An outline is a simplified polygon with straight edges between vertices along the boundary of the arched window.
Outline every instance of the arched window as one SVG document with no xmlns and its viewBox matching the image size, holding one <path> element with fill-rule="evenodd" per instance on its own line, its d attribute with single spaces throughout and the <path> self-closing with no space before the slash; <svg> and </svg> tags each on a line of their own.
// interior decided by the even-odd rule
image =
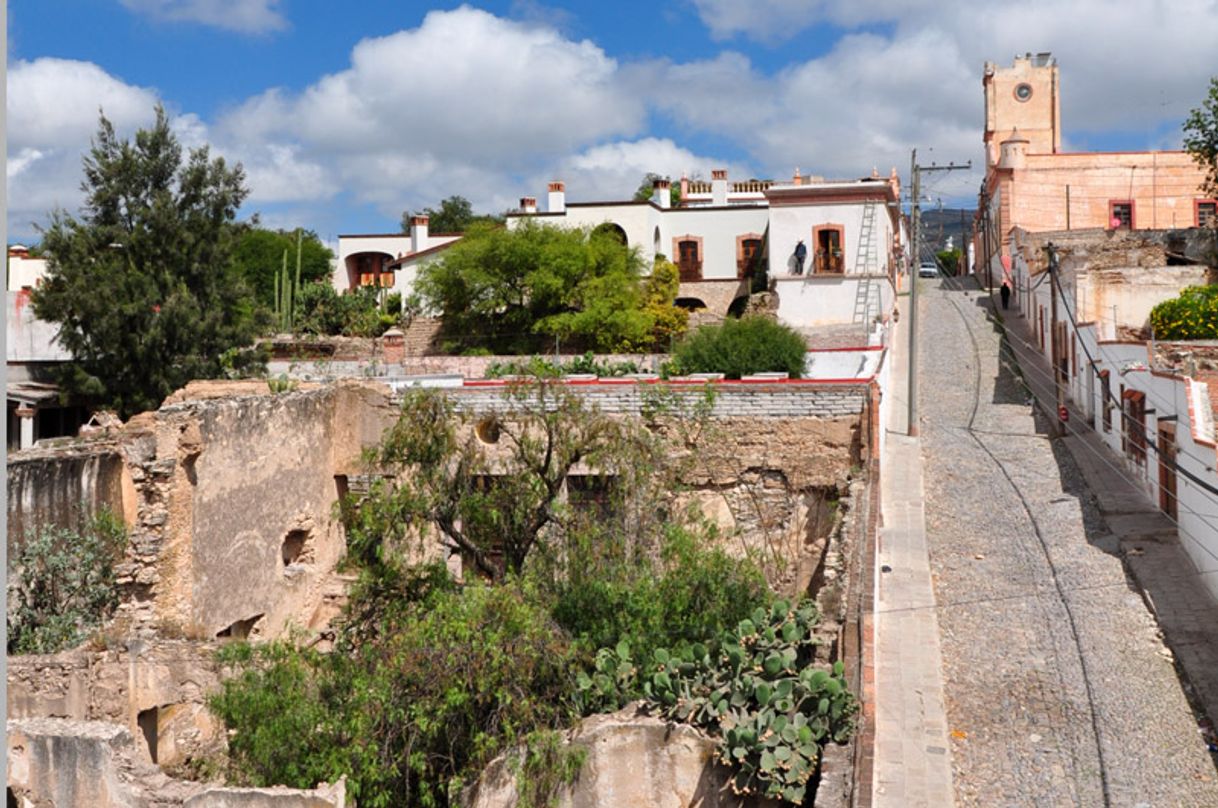
<svg viewBox="0 0 1218 808">
<path fill-rule="evenodd" d="M 662 252 L 661 235 L 658 225 L 654 230 L 654 235 L 653 242 L 654 252 L 658 257 Z"/>
<path fill-rule="evenodd" d="M 628 243 L 627 234 L 623 228 L 615 223 L 610 222 L 606 222 L 593 229 L 593 236 L 602 235 L 607 235 L 613 238 L 625 247 Z"/>
</svg>

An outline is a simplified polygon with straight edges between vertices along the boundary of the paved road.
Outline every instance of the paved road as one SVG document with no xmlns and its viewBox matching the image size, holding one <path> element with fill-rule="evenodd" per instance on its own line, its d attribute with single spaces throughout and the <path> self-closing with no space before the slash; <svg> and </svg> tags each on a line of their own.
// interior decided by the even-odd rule
<svg viewBox="0 0 1218 808">
<path fill-rule="evenodd" d="M 980 292 L 950 290 L 937 280 L 920 286 L 920 406 L 927 538 L 940 630 L 953 782 L 957 805 L 1218 806 L 1218 777 L 1150 612 L 1127 580 L 1117 550 L 1072 459 L 1034 417 L 1027 394 L 1007 363 L 999 362 L 1001 334 L 987 317 L 987 306 Z"/>
</svg>

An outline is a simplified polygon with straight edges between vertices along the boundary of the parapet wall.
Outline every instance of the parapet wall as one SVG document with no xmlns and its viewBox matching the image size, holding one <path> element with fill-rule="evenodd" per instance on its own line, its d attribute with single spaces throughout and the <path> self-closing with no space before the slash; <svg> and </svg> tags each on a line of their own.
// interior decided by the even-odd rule
<svg viewBox="0 0 1218 808">
<path fill-rule="evenodd" d="M 702 383 L 685 383 L 664 385 L 666 395 L 670 395 L 684 407 L 690 407 L 706 397 L 708 389 L 713 391 L 714 405 L 710 415 L 715 418 L 747 417 L 767 419 L 800 417 L 833 418 L 861 415 L 868 399 L 868 387 L 864 384 L 836 384 L 817 382 L 788 381 L 773 384 L 720 382 L 708 386 Z M 593 383 L 573 383 L 583 396 L 605 413 L 637 414 L 655 399 L 657 385 L 606 380 Z M 461 405 L 475 411 L 496 411 L 509 405 L 503 398 L 503 383 L 467 386 L 450 391 Z"/>
</svg>

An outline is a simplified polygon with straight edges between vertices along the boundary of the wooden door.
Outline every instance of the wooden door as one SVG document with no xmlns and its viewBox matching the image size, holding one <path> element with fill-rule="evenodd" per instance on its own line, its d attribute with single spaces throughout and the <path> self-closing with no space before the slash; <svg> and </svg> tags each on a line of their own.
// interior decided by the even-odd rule
<svg viewBox="0 0 1218 808">
<path fill-rule="evenodd" d="M 1174 423 L 1162 423 L 1158 424 L 1159 508 L 1173 520 L 1178 519 L 1177 494 L 1177 477 L 1175 467 L 1177 452 Z"/>
</svg>

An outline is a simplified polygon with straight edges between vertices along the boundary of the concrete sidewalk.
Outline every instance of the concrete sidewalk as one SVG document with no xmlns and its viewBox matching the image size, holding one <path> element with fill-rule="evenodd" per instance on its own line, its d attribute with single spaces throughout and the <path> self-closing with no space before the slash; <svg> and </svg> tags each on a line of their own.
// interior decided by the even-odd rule
<svg viewBox="0 0 1218 808">
<path fill-rule="evenodd" d="M 1218 719 L 1218 605 L 1201 581 L 1196 567 L 1183 549 L 1176 527 L 1125 470 L 1124 459 L 1109 450 L 1077 407 L 1067 403 L 1069 414 L 1063 441 L 1081 471 L 1111 534 L 1108 551 L 1121 556 L 1126 570 L 1155 615 L 1166 642 L 1183 674 L 1185 689 L 1195 709 L 1214 719 Z M 1009 343 L 1031 391 L 1046 418 L 1058 419 L 1050 366 L 1046 358 L 1034 348 L 1026 319 L 1010 310 L 1004 321 Z"/>
<path fill-rule="evenodd" d="M 875 755 L 872 804 L 880 808 L 912 806 L 950 806 L 954 804 L 950 748 L 944 702 L 939 630 L 926 541 L 921 449 L 920 440 L 906 436 L 906 425 L 909 316 L 905 316 L 895 332 L 890 356 L 892 377 L 886 402 L 889 431 L 881 461 L 881 493 L 883 524 L 878 540 L 875 615 L 876 712 Z"/>
</svg>

